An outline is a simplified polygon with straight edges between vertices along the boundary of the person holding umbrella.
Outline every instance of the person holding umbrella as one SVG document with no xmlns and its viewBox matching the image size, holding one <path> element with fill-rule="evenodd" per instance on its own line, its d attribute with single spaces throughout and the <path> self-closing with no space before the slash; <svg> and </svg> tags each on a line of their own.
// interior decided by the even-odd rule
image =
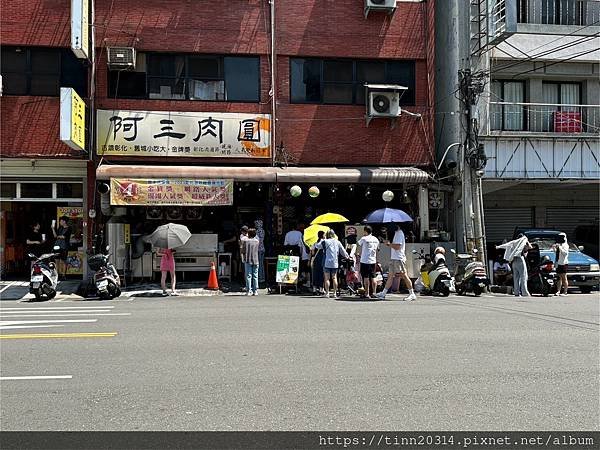
<svg viewBox="0 0 600 450">
<path fill-rule="evenodd" d="M 161 281 L 162 295 L 167 297 L 166 283 L 167 273 L 170 273 L 171 285 L 171 295 L 177 295 L 176 290 L 176 282 L 175 263 L 174 256 L 175 250 L 171 249 L 163 249 L 159 248 L 157 252 L 157 256 L 161 256 L 160 266 L 161 274 Z"/>
<path fill-rule="evenodd" d="M 416 296 L 414 292 L 413 286 L 411 281 L 407 274 L 407 270 L 405 250 L 405 237 L 400 225 L 397 224 L 395 234 L 392 242 L 386 239 L 385 244 L 391 248 L 391 258 L 389 272 L 386 284 L 383 291 L 377 295 L 378 298 L 385 299 L 387 293 L 391 287 L 395 278 L 399 276 L 401 280 L 405 283 L 409 291 L 409 296 L 404 299 L 406 301 L 412 301 L 416 300 Z"/>
<path fill-rule="evenodd" d="M 177 295 L 175 288 L 176 284 L 175 264 L 174 255 L 175 251 L 172 249 L 185 245 L 191 236 L 189 229 L 183 225 L 177 224 L 169 223 L 164 225 L 159 226 L 151 235 L 146 238 L 146 241 L 150 242 L 153 246 L 158 248 L 157 255 L 161 257 L 160 267 L 161 271 L 161 285 L 163 296 L 167 296 L 166 285 L 166 281 L 167 273 L 170 273 L 172 290 L 171 295 Z"/>
</svg>

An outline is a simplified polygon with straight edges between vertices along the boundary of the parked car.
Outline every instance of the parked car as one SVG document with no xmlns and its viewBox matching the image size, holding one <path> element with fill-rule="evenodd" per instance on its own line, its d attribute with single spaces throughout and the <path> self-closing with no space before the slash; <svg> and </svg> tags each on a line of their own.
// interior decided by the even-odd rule
<svg viewBox="0 0 600 450">
<path fill-rule="evenodd" d="M 577 287 L 584 293 L 589 293 L 600 284 L 600 265 L 598 261 L 582 252 L 576 244 L 569 240 L 569 236 L 566 237 L 569 242 L 568 270 L 567 275 L 570 287 Z M 556 243 L 560 231 L 550 229 L 536 228 L 516 228 L 514 233 L 513 240 L 521 233 L 525 235 L 531 243 L 536 243 L 540 250 L 541 257 L 547 256 L 553 261 L 555 261 L 555 252 L 551 247 Z"/>
<path fill-rule="evenodd" d="M 572 239 L 576 244 L 584 247 L 583 251 L 600 262 L 599 238 L 600 234 L 598 221 L 594 224 L 585 224 L 577 226 L 574 231 L 574 235 Z"/>
</svg>

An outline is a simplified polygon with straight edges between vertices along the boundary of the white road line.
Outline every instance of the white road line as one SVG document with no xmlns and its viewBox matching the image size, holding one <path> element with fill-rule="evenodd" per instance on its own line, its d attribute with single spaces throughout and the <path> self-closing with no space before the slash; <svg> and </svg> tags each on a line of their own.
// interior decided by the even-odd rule
<svg viewBox="0 0 600 450">
<path fill-rule="evenodd" d="M 76 314 L 67 313 L 65 314 L 17 314 L 9 316 L 5 316 L 4 319 L 9 319 L 15 317 L 59 317 L 80 316 L 128 316 L 132 313 L 74 313 Z M 0 313 L 0 320 L 2 317 L 2 313 Z"/>
<path fill-rule="evenodd" d="M 46 320 L 24 321 L 0 321 L 0 331 L 5 326 L 21 325 L 36 324 L 42 324 L 65 323 L 90 323 L 97 322 L 97 319 L 80 319 L 74 320 Z"/>
<path fill-rule="evenodd" d="M 78 310 L 72 309 L 74 310 L 40 310 L 12 311 L 0 310 L 0 315 L 13 315 L 28 314 L 32 313 L 34 314 L 47 313 L 45 312 L 52 313 L 109 313 L 113 311 L 109 309 L 93 310 Z"/>
<path fill-rule="evenodd" d="M 53 376 L 26 376 L 4 377 L 0 377 L 0 381 L 15 380 L 36 380 L 59 379 L 72 379 L 72 375 L 57 375 Z"/>
<path fill-rule="evenodd" d="M 55 306 L 47 307 L 35 307 L 31 307 L 15 308 L 4 308 L 0 307 L 0 311 L 9 311 L 32 310 L 57 310 L 84 309 L 113 309 L 115 306 L 82 306 L 60 307 L 53 307 Z"/>
<path fill-rule="evenodd" d="M 0 326 L 0 330 L 22 329 L 29 328 L 46 328 L 61 327 L 65 327 L 62 325 L 18 325 L 12 326 L 14 325 L 10 325 L 6 326 Z"/>
</svg>

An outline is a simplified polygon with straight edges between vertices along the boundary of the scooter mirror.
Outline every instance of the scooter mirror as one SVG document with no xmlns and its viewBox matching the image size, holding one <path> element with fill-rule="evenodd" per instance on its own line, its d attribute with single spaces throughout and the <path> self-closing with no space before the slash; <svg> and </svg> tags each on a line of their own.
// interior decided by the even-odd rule
<svg viewBox="0 0 600 450">
<path fill-rule="evenodd" d="M 417 254 L 417 252 L 414 248 L 412 251 L 413 254 Z"/>
<path fill-rule="evenodd" d="M 105 248 L 106 251 L 108 252 L 110 250 L 110 246 L 108 244 Z"/>
<path fill-rule="evenodd" d="M 53 251 L 58 252 L 62 249 L 58 246 L 54 246 L 53 249 Z"/>
<path fill-rule="evenodd" d="M 34 254 L 30 253 L 27 254 L 29 255 L 27 255 L 29 259 L 37 259 L 37 258 Z"/>
<path fill-rule="evenodd" d="M 452 252 L 450 253 L 456 254 L 456 250 L 454 249 L 449 250 Z"/>
<path fill-rule="evenodd" d="M 577 247 L 582 253 L 584 249 L 584 248 L 585 247 L 581 245 Z"/>
</svg>

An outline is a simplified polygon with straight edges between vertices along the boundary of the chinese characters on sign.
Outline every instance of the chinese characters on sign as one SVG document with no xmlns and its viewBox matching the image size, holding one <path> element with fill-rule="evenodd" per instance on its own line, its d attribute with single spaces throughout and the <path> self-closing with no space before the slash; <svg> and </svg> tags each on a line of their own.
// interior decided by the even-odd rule
<svg viewBox="0 0 600 450">
<path fill-rule="evenodd" d="M 167 205 L 190 206 L 224 206 L 233 204 L 233 180 L 227 179 L 194 180 L 190 179 L 121 179 L 111 178 L 111 205 L 119 206 L 128 205 Z"/>
<path fill-rule="evenodd" d="M 98 155 L 145 156 L 227 157 L 270 158 L 271 122 L 270 115 L 264 114 L 177 112 L 98 110 L 97 115 L 97 151 Z"/>
<path fill-rule="evenodd" d="M 85 150 L 85 103 L 73 88 L 61 88 L 60 93 L 60 139 L 72 148 L 78 150 Z"/>
</svg>

